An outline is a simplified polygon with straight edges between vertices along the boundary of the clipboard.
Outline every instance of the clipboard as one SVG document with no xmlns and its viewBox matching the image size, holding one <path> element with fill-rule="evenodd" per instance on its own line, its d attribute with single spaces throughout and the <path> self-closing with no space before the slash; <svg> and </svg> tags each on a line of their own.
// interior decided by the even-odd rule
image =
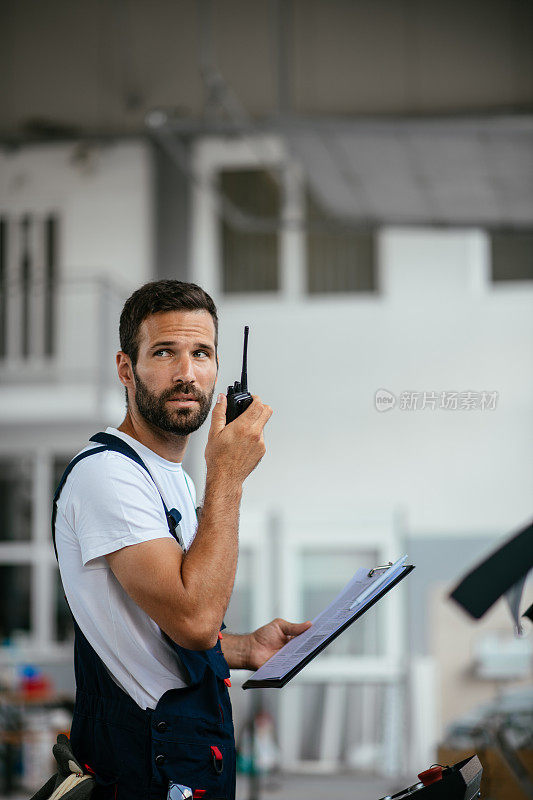
<svg viewBox="0 0 533 800">
<path fill-rule="evenodd" d="M 397 562 L 358 571 L 352 579 L 327 609 L 312 622 L 319 620 L 342 599 L 359 572 L 366 573 L 367 579 L 379 572 L 375 582 L 375 589 L 369 595 L 368 590 L 372 584 L 353 597 L 353 609 L 348 608 L 342 611 L 347 617 L 329 634 L 321 635 L 315 646 L 312 644 L 313 632 L 313 626 L 299 636 L 291 640 L 260 668 L 248 678 L 243 685 L 242 689 L 263 688 L 282 688 L 330 644 L 392 589 L 413 571 L 414 565 L 403 564 L 399 567 L 395 576 L 387 581 L 387 573 L 398 565 L 401 560 L 406 561 L 407 556 Z M 280 661 L 286 648 L 298 648 L 298 640 L 307 636 L 309 640 L 308 652 L 304 652 L 294 665 L 285 671 L 281 668 L 282 674 L 275 677 L 265 677 L 265 672 L 272 671 L 271 663 L 276 659 Z"/>
</svg>

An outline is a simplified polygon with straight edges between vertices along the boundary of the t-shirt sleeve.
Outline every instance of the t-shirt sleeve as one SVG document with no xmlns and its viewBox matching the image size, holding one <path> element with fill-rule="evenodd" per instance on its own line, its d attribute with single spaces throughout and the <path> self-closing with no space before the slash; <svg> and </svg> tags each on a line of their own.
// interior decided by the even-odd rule
<svg viewBox="0 0 533 800">
<path fill-rule="evenodd" d="M 168 528 L 161 498 L 153 481 L 146 471 L 130 459 L 118 454 L 106 452 L 85 459 L 77 465 L 70 478 L 72 482 L 63 511 L 67 520 L 78 537 L 84 566 L 94 559 L 128 546 L 160 538 L 172 538 Z"/>
</svg>

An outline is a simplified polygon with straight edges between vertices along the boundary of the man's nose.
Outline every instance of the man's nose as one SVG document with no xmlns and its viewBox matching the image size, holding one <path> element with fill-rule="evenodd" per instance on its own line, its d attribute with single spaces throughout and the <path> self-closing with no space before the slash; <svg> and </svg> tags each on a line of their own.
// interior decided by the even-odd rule
<svg viewBox="0 0 533 800">
<path fill-rule="evenodd" d="M 173 380 L 177 382 L 192 382 L 195 380 L 195 376 L 193 368 L 193 360 L 188 356 L 182 356 L 176 363 L 176 367 L 174 371 Z"/>
</svg>

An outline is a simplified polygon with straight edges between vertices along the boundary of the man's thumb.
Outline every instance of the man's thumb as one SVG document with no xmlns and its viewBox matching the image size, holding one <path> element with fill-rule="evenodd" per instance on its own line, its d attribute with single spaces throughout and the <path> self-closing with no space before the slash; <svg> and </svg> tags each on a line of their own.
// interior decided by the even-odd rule
<svg viewBox="0 0 533 800">
<path fill-rule="evenodd" d="M 210 434 L 219 432 L 226 426 L 226 410 L 227 400 L 225 395 L 221 393 L 217 395 L 217 400 L 212 412 L 212 416 L 210 430 Z"/>
<path fill-rule="evenodd" d="M 292 636 L 298 636 L 310 627 L 312 623 L 308 621 L 300 623 L 294 623 L 282 620 L 283 624 L 282 629 L 285 635 Z"/>
</svg>

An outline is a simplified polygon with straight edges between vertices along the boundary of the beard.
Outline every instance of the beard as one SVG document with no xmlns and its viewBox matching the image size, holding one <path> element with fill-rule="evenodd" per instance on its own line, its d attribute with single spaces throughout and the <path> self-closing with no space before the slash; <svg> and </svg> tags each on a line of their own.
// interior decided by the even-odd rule
<svg viewBox="0 0 533 800">
<path fill-rule="evenodd" d="M 146 422 L 164 432 L 182 436 L 186 436 L 197 430 L 205 421 L 210 411 L 215 385 L 205 394 L 198 391 L 191 383 L 180 383 L 162 392 L 158 395 L 150 391 L 147 385 L 142 381 L 133 366 L 133 372 L 135 380 L 135 403 L 140 414 Z M 199 403 L 196 407 L 171 409 L 165 404 L 178 394 L 185 394 Z"/>
</svg>

